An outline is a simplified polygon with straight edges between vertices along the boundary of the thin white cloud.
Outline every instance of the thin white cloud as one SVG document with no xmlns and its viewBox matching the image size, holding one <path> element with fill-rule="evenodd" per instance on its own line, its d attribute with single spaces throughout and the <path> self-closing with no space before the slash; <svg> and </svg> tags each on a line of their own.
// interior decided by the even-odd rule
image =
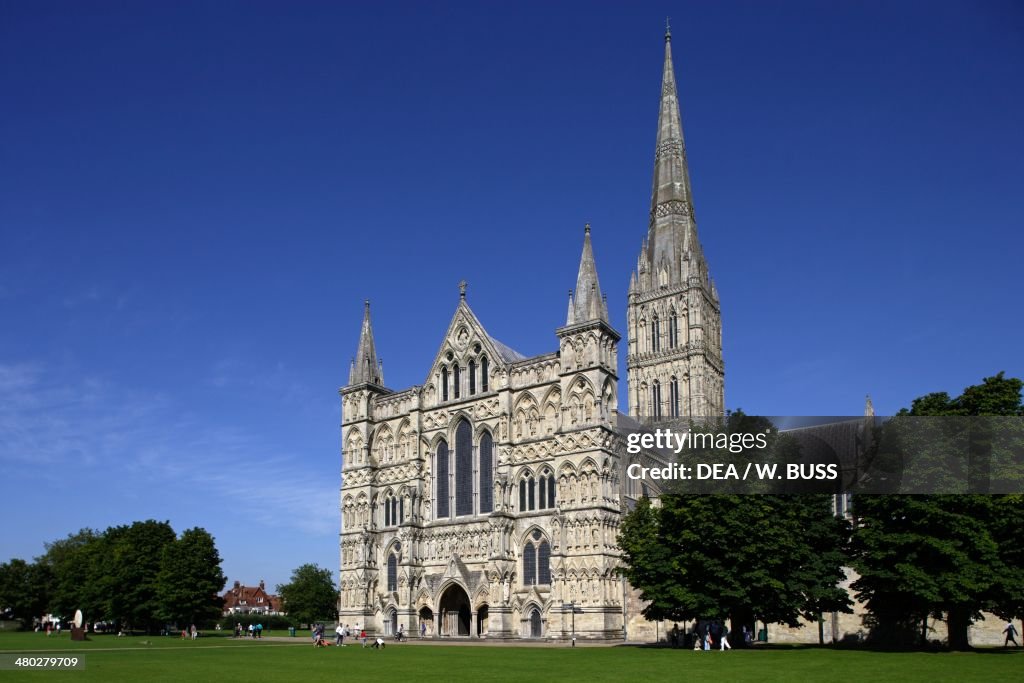
<svg viewBox="0 0 1024 683">
<path fill-rule="evenodd" d="M 246 510 L 247 519 L 262 525 L 295 529 L 308 534 L 325 535 L 337 531 L 337 517 L 330 512 L 337 507 L 337 483 L 308 467 L 296 455 L 278 450 L 256 431 L 225 425 L 211 425 L 198 419 L 164 396 L 119 386 L 96 378 L 67 379 L 67 374 L 40 364 L 0 364 L 0 465 L 27 473 L 64 472 L 64 476 L 87 469 L 107 468 L 123 481 L 125 491 L 147 488 L 155 482 L 195 492 L 197 500 L 216 500 Z"/>
</svg>

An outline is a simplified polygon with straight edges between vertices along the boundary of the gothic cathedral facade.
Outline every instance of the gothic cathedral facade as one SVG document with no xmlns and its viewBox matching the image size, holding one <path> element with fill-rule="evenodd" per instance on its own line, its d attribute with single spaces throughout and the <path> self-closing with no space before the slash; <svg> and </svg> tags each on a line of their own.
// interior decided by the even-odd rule
<svg viewBox="0 0 1024 683">
<path fill-rule="evenodd" d="M 424 382 L 398 392 L 385 387 L 366 302 L 358 347 L 347 385 L 342 388 L 342 467 L 339 621 L 382 635 L 403 629 L 412 636 L 570 639 L 622 639 L 642 622 L 634 593 L 618 573 L 617 534 L 621 518 L 638 495 L 625 476 L 627 457 L 617 429 L 627 418 L 617 406 L 619 333 L 609 324 L 607 304 L 599 283 L 589 227 L 585 231 L 576 287 L 570 295 L 566 324 L 555 331 L 559 349 L 527 359 L 490 336 L 469 306 L 463 283 L 458 304 Z M 698 241 L 669 38 L 667 33 L 649 229 L 629 286 L 627 322 L 628 411 L 636 418 L 721 416 L 725 408 L 719 301 Z"/>
</svg>

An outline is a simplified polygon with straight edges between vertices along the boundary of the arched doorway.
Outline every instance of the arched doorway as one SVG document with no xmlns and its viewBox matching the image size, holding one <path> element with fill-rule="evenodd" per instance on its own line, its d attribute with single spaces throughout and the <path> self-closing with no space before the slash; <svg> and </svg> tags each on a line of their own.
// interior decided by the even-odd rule
<svg viewBox="0 0 1024 683">
<path fill-rule="evenodd" d="M 424 606 L 419 611 L 418 615 L 420 623 L 420 627 L 419 634 L 424 637 L 432 637 L 434 634 L 434 625 L 433 621 L 434 617 L 433 611 L 428 607 Z"/>
<path fill-rule="evenodd" d="M 466 592 L 459 585 L 453 584 L 446 589 L 441 598 L 439 606 L 440 618 L 439 631 L 441 636 L 455 637 L 460 636 L 466 637 L 470 636 L 471 612 L 470 602 Z"/>
<path fill-rule="evenodd" d="M 385 614 L 384 627 L 385 635 L 393 635 L 397 633 L 398 627 L 398 616 L 397 609 L 391 608 Z"/>
<path fill-rule="evenodd" d="M 542 626 L 541 615 L 539 609 L 535 608 L 531 611 L 529 620 L 530 624 L 530 638 L 540 638 L 542 635 Z"/>
<path fill-rule="evenodd" d="M 486 604 L 479 606 L 477 613 L 477 631 L 476 635 L 479 637 L 486 636 L 488 632 L 488 624 L 489 610 L 488 606 Z"/>
</svg>

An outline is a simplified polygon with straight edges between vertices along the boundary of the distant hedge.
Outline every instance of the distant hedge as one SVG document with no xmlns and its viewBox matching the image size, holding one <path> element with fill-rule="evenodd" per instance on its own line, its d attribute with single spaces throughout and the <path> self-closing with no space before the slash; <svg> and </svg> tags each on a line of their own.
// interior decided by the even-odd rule
<svg viewBox="0 0 1024 683">
<path fill-rule="evenodd" d="M 238 614 L 231 614 L 222 618 L 220 623 L 223 630 L 232 632 L 237 623 L 241 623 L 242 627 L 247 631 L 249 624 L 262 624 L 265 632 L 269 630 L 285 630 L 291 626 L 296 625 L 285 615 Z"/>
</svg>

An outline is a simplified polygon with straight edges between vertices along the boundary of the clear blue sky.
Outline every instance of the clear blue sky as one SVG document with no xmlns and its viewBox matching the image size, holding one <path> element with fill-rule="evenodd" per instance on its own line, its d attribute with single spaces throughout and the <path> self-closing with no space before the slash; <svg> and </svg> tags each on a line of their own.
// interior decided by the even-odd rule
<svg viewBox="0 0 1024 683">
<path fill-rule="evenodd" d="M 955 392 L 999 370 L 1023 377 L 1021 279 L 1024 203 L 1024 11 L 1017 2 L 678 2 L 668 3 L 12 2 L 0 2 L 0 457 L 3 509 L 0 560 L 39 555 L 43 544 L 80 528 L 168 518 L 177 531 L 199 524 L 214 533 L 232 581 L 280 583 L 304 561 L 337 570 L 340 387 L 356 347 L 363 299 L 370 298 L 388 385 L 398 389 L 422 382 L 458 300 L 457 281 L 469 280 L 469 302 L 491 334 L 527 355 L 555 349 L 588 220 L 614 326 L 623 330 L 628 277 L 647 227 L 665 17 L 669 14 L 700 234 L 722 300 L 727 406 L 765 414 L 858 414 L 868 392 L 883 415 L 932 390 Z"/>
</svg>

